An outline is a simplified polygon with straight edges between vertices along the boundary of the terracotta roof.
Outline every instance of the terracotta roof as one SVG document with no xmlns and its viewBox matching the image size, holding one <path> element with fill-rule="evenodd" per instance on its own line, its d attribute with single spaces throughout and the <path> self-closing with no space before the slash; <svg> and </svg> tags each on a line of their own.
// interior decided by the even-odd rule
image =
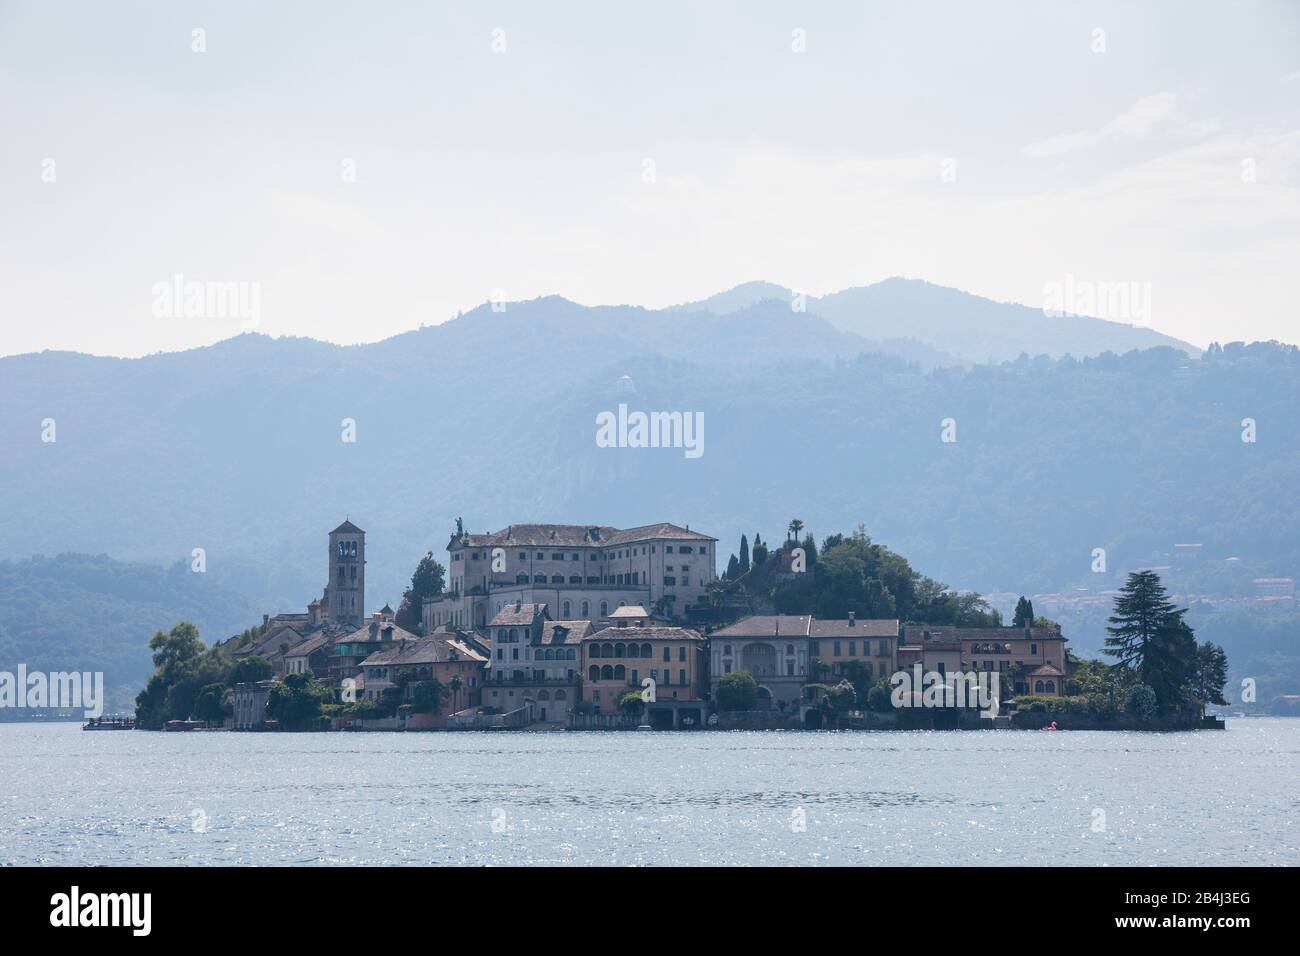
<svg viewBox="0 0 1300 956">
<path fill-rule="evenodd" d="M 734 638 L 753 637 L 758 638 L 779 636 L 784 637 L 793 637 L 808 636 L 812 618 L 806 615 L 773 615 L 771 616 L 752 616 L 727 627 L 713 632 L 713 637 L 729 637 Z"/>
<path fill-rule="evenodd" d="M 463 642 L 431 636 L 414 640 L 392 648 L 385 648 L 372 654 L 360 663 L 362 668 L 384 665 L 397 666 L 442 663 L 457 660 L 486 662 L 487 658 Z"/>
<path fill-rule="evenodd" d="M 857 619 L 851 624 L 848 619 L 836 620 L 826 620 L 814 618 L 811 623 L 809 636 L 816 638 L 840 637 L 849 638 L 859 637 L 872 638 L 882 638 L 897 637 L 899 633 L 899 619 Z"/>
<path fill-rule="evenodd" d="M 348 640 L 357 641 L 385 641 L 389 640 L 400 641 L 410 641 L 417 640 L 419 636 L 396 625 L 392 621 L 377 622 L 372 619 L 346 635 Z"/>
<path fill-rule="evenodd" d="M 568 621 L 545 621 L 539 644 L 545 645 L 578 644 L 591 633 L 593 625 L 590 620 L 572 620 Z"/>
<path fill-rule="evenodd" d="M 919 623 L 903 624 L 903 633 L 907 643 L 928 643 L 936 641 L 991 641 L 1030 640 L 1038 641 L 1064 639 L 1059 629 L 1048 627 L 1019 628 L 1015 627 L 960 627 L 949 625 L 934 625 Z"/>
<path fill-rule="evenodd" d="M 649 540 L 670 539 L 712 541 L 717 539 L 670 523 L 659 523 L 623 530 L 611 526 L 589 525 L 534 524 L 516 524 L 500 531 L 486 534 L 468 534 L 453 538 L 451 544 L 472 547 L 492 546 L 513 547 L 605 547 Z"/>
<path fill-rule="evenodd" d="M 525 603 L 517 601 L 512 603 L 505 604 L 490 622 L 489 627 L 508 626 L 530 626 L 538 615 L 545 615 L 547 607 L 546 603 Z"/>
<path fill-rule="evenodd" d="M 695 630 L 674 626 L 656 624 L 649 626 L 607 627 L 588 635 L 583 641 L 594 641 L 634 643 L 643 640 L 703 640 L 703 636 Z"/>
<path fill-rule="evenodd" d="M 295 657 L 306 656 L 333 642 L 334 635 L 321 631 L 313 634 L 291 648 L 286 657 Z"/>
<path fill-rule="evenodd" d="M 1050 664 L 1044 664 L 1029 672 L 1028 677 L 1035 677 L 1042 676 L 1047 677 L 1059 677 L 1064 676 L 1062 672 L 1054 666 Z"/>
<path fill-rule="evenodd" d="M 647 618 L 651 616 L 644 607 L 637 605 L 625 605 L 618 608 L 608 616 L 610 620 L 615 620 L 623 618 Z"/>
</svg>

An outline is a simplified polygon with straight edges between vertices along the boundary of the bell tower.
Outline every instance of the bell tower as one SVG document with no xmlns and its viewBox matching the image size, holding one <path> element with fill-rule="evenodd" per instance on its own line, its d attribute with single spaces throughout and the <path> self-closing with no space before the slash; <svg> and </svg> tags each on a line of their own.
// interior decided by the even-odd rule
<svg viewBox="0 0 1300 956">
<path fill-rule="evenodd" d="M 365 559 L 365 532 L 347 520 L 329 534 L 329 581 L 327 588 L 328 621 L 359 626 L 365 617 L 364 589 Z"/>
</svg>

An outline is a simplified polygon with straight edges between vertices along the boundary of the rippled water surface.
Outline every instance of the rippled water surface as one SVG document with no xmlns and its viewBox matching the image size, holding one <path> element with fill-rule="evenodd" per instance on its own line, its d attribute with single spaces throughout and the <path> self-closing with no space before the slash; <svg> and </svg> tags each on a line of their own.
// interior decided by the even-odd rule
<svg viewBox="0 0 1300 956">
<path fill-rule="evenodd" d="M 1299 864 L 1300 719 L 1230 719 L 1227 732 L 1164 734 L 1032 732 L 281 734 L 82 732 L 76 724 L 0 725 L 0 862 L 7 864 L 966 864 Z"/>
</svg>

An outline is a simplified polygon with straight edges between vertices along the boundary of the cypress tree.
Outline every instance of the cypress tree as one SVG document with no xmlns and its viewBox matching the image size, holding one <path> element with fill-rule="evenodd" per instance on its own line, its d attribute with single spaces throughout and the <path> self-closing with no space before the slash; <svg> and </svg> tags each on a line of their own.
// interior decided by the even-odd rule
<svg viewBox="0 0 1300 956">
<path fill-rule="evenodd" d="M 1013 620 L 1013 627 L 1031 627 L 1034 619 L 1034 613 L 1032 602 L 1022 595 L 1017 603 Z"/>
</svg>

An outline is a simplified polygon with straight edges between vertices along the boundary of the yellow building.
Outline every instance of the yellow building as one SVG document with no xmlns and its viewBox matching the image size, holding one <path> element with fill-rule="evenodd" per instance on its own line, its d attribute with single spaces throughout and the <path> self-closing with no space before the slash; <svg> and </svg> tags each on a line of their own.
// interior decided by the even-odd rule
<svg viewBox="0 0 1300 956">
<path fill-rule="evenodd" d="M 869 678 L 887 677 L 897 669 L 897 652 L 900 627 L 898 619 L 858 619 L 851 611 L 846 619 L 811 619 L 808 631 L 808 655 L 811 671 L 816 660 L 826 666 L 830 677 L 853 676 L 852 671 L 860 667 L 863 674 Z"/>
<path fill-rule="evenodd" d="M 898 650 L 898 666 L 903 669 L 919 662 L 925 671 L 952 672 L 982 671 L 1000 673 L 1000 682 L 1011 681 L 1010 694 L 1062 695 L 1068 671 L 1065 650 L 1065 639 L 1058 627 L 1026 627 L 978 628 L 909 624 L 903 627 L 902 640 Z"/>
<path fill-rule="evenodd" d="M 656 622 L 641 606 L 628 606 L 617 609 L 610 617 L 611 625 L 582 639 L 583 696 L 603 714 L 611 715 L 619 712 L 620 701 L 630 691 L 644 692 L 653 688 L 654 703 L 646 707 L 646 718 L 651 724 L 679 726 L 684 717 L 699 727 L 704 719 L 702 684 L 705 640 L 698 631 Z"/>
</svg>

